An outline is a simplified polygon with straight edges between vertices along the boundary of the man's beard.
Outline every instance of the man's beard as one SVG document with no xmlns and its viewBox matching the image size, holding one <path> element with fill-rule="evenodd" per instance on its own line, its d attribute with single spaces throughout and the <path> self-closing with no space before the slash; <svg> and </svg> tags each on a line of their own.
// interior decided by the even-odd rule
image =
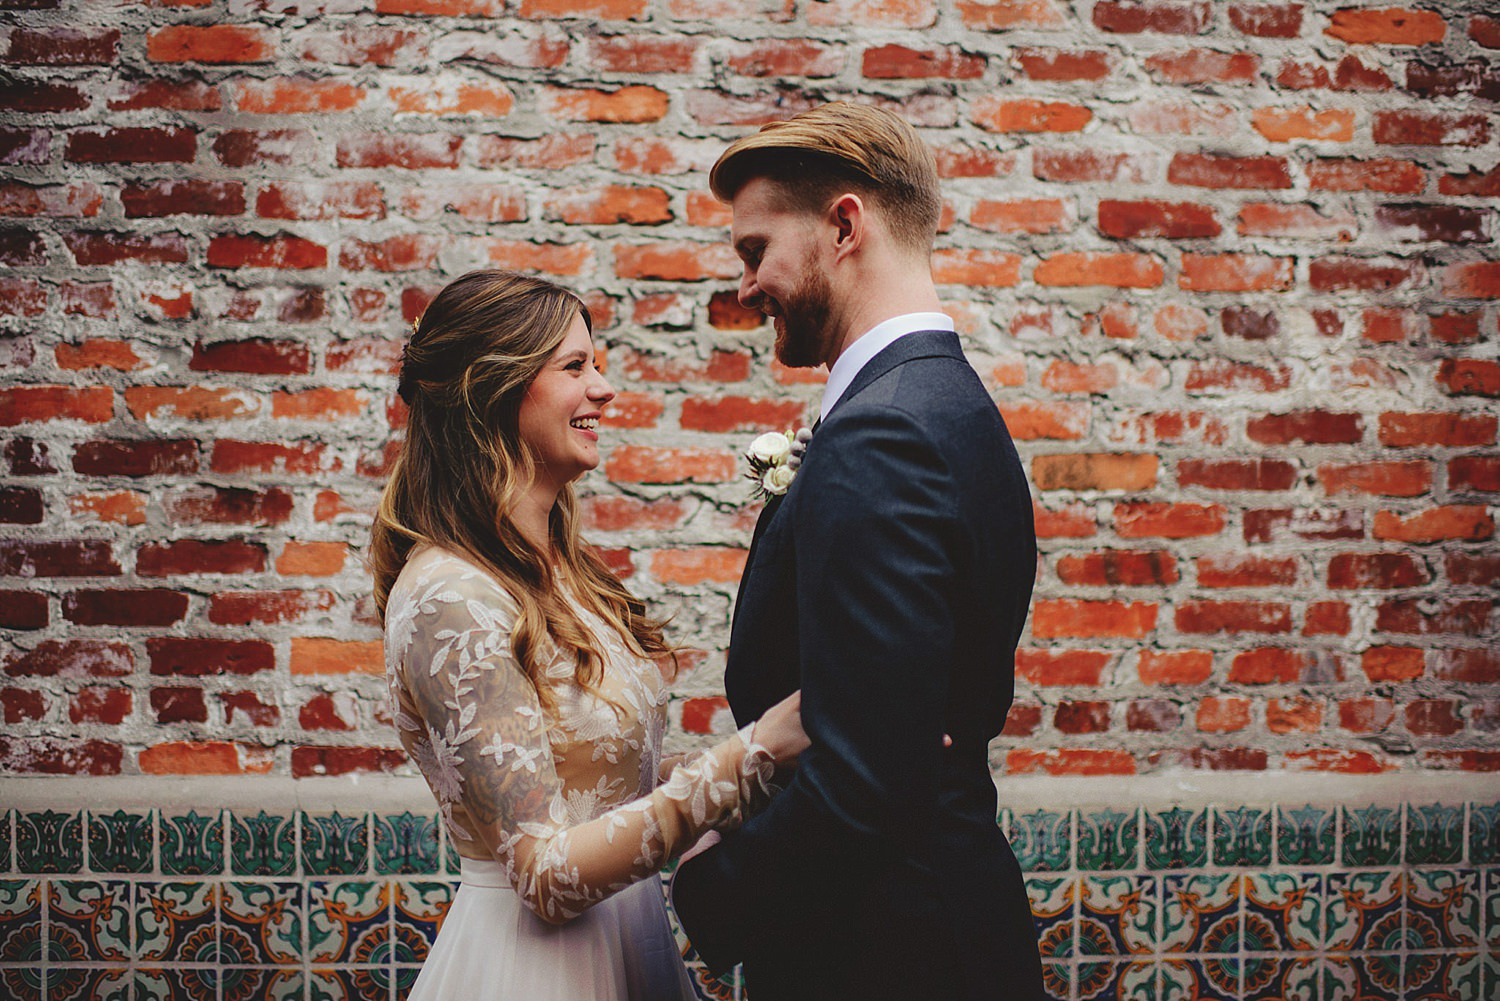
<svg viewBox="0 0 1500 1001">
<path fill-rule="evenodd" d="M 801 284 L 789 297 L 779 303 L 781 324 L 777 325 L 774 352 L 778 361 L 789 368 L 810 368 L 825 362 L 825 349 L 832 335 L 828 328 L 831 311 L 831 284 L 825 274 L 811 267 L 804 275 Z"/>
</svg>

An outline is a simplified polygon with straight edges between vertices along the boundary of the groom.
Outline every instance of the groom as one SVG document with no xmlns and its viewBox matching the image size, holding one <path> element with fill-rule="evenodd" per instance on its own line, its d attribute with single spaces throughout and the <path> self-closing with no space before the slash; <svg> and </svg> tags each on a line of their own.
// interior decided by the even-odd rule
<svg viewBox="0 0 1500 1001">
<path fill-rule="evenodd" d="M 1013 694 L 1014 651 L 1028 611 L 1036 560 L 1030 493 L 1018 457 L 996 406 L 966 360 L 933 286 L 929 260 L 942 206 L 933 156 L 906 121 L 879 109 L 834 102 L 766 127 L 732 144 L 713 167 L 709 186 L 732 207 L 732 243 L 743 264 L 739 301 L 774 318 L 776 358 L 789 366 L 830 368 L 819 423 L 790 489 L 766 505 L 756 529 L 736 605 L 725 685 L 736 719 L 747 722 L 800 686 L 809 746 L 788 785 L 760 815 L 678 869 L 674 905 L 695 948 L 716 973 L 742 962 L 752 1001 L 796 999 L 1042 999 L 1036 930 L 1018 864 L 999 828 L 987 744 L 1001 731 Z"/>
</svg>

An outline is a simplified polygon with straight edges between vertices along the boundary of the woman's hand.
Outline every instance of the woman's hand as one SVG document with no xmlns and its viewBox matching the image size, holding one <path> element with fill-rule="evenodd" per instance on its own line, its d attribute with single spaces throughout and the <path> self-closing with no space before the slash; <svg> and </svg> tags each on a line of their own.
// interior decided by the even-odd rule
<svg viewBox="0 0 1500 1001">
<path fill-rule="evenodd" d="M 800 711 L 801 694 L 799 689 L 771 707 L 756 721 L 752 733 L 753 740 L 767 749 L 778 767 L 795 765 L 799 754 L 811 745 L 802 725 Z"/>
</svg>

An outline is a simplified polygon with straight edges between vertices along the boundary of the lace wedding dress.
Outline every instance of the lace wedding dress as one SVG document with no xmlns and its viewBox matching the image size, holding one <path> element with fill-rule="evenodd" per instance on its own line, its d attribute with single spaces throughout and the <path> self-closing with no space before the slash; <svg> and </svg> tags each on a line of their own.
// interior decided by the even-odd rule
<svg viewBox="0 0 1500 1001">
<path fill-rule="evenodd" d="M 597 696 L 574 684 L 572 657 L 556 656 L 544 673 L 555 706 L 546 709 L 509 648 L 517 605 L 499 583 L 468 560 L 434 546 L 415 550 L 390 592 L 386 613 L 385 649 L 394 720 L 401 742 L 435 794 L 445 827 L 462 858 L 462 882 L 409 999 L 419 1001 L 654 1001 L 696 998 L 667 920 L 657 871 L 709 830 L 735 826 L 769 797 L 770 757 L 743 732 L 675 766 L 662 784 L 657 783 L 668 686 L 654 663 L 634 653 L 617 632 L 569 599 L 606 654 Z"/>
</svg>

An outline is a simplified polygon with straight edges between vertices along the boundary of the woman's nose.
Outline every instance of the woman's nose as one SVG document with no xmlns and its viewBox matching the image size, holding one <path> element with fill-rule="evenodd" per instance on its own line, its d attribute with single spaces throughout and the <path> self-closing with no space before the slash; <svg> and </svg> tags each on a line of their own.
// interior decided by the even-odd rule
<svg viewBox="0 0 1500 1001">
<path fill-rule="evenodd" d="M 614 398 L 616 394 L 612 387 L 604 376 L 596 373 L 596 376 L 587 393 L 590 399 L 602 405 L 606 404 Z"/>
</svg>

